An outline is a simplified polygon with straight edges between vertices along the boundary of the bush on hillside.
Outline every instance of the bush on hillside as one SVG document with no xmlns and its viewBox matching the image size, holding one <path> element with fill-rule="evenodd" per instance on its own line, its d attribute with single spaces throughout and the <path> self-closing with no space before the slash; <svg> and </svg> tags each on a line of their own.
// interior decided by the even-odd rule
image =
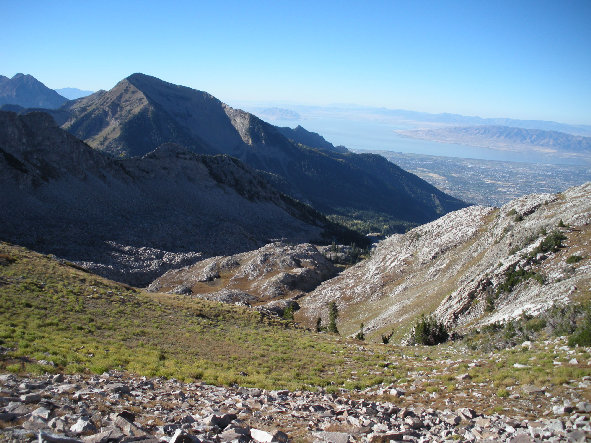
<svg viewBox="0 0 591 443">
<path fill-rule="evenodd" d="M 449 336 L 449 332 L 446 326 L 431 315 L 428 316 L 422 315 L 415 325 L 412 331 L 410 340 L 411 344 L 429 345 L 430 346 L 442 343 L 448 340 Z"/>
</svg>

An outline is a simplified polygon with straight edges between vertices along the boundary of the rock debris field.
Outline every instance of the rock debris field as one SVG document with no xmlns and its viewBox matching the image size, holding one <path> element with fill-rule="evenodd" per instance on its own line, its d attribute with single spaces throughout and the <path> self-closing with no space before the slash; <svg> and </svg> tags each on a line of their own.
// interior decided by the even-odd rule
<svg viewBox="0 0 591 443">
<path fill-rule="evenodd" d="M 390 402 L 376 402 L 355 397 L 353 392 L 342 393 L 271 391 L 251 388 L 221 387 L 156 378 L 136 377 L 113 371 L 97 376 L 73 375 L 49 375 L 27 378 L 10 374 L 0 375 L 0 441 L 78 442 L 95 443 L 120 442 L 270 442 L 309 441 L 343 443 L 349 442 L 428 441 L 507 441 L 511 442 L 556 441 L 584 442 L 591 439 L 589 420 L 591 404 L 585 401 L 560 407 L 562 415 L 535 420 L 520 420 L 498 414 L 484 415 L 468 407 L 438 410 L 416 406 L 402 407 Z M 403 391 L 389 387 L 393 396 L 405 395 Z"/>
</svg>

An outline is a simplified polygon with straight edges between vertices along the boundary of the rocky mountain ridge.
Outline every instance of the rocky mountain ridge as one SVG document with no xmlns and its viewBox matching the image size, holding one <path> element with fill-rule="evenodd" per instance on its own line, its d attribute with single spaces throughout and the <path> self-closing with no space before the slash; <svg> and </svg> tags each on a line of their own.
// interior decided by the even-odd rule
<svg viewBox="0 0 591 443">
<path fill-rule="evenodd" d="M 555 304 L 565 303 L 589 293 L 591 286 L 591 182 L 559 194 L 531 195 L 514 200 L 499 209 L 475 206 L 451 213 L 435 221 L 416 228 L 403 235 L 394 235 L 379 243 L 369 258 L 348 269 L 338 276 L 322 284 L 299 302 L 302 308 L 295 317 L 311 326 L 317 317 L 325 317 L 328 303 L 335 300 L 341 312 L 339 329 L 346 334 L 355 334 L 360 322 L 364 322 L 366 330 L 379 340 L 379 334 L 395 330 L 399 340 L 420 315 L 433 313 L 448 326 L 463 329 L 519 317 L 524 313 L 537 314 Z"/>
<path fill-rule="evenodd" d="M 248 305 L 260 305 L 267 302 L 266 307 L 281 314 L 289 307 L 297 309 L 297 299 L 337 273 L 336 267 L 311 244 L 290 245 L 278 242 L 268 244 L 256 250 L 230 256 L 209 258 L 184 268 L 169 271 L 147 286 L 149 291 L 193 295 L 212 300 Z"/>
<path fill-rule="evenodd" d="M 174 144 L 164 145 L 141 158 L 118 160 L 95 150 L 56 126 L 49 114 L 35 113 L 20 116 L 7 112 L 0 112 L 0 180 L 4 191 L 0 196 L 2 206 L 11 210 L 2 212 L 1 238 L 65 258 L 112 279 L 143 286 L 167 270 L 193 263 L 204 256 L 251 250 L 282 237 L 296 243 L 349 234 L 355 234 L 330 222 L 314 210 L 279 193 L 254 171 L 231 157 L 198 155 Z"/>
<path fill-rule="evenodd" d="M 18 105 L 27 108 L 43 108 L 56 109 L 63 105 L 68 99 L 60 95 L 55 91 L 47 87 L 32 76 L 19 73 L 10 78 L 0 75 L 0 106 L 5 104 Z"/>
<path fill-rule="evenodd" d="M 320 137 L 306 131 L 290 130 L 287 137 L 277 128 L 244 111 L 232 108 L 205 92 L 173 84 L 142 74 L 134 74 L 119 82 L 111 91 L 101 91 L 89 96 L 66 104 L 55 117 L 62 127 L 95 148 L 115 155 L 142 156 L 164 142 L 176 142 L 195 152 L 208 154 L 223 153 L 237 158 L 251 167 L 265 172 L 273 185 L 283 192 L 314 207 L 324 213 L 348 216 L 373 213 L 382 214 L 400 229 L 404 226 L 430 221 L 447 212 L 465 206 L 463 202 L 448 196 L 417 177 L 406 172 L 376 155 L 350 153 L 334 147 Z"/>
</svg>

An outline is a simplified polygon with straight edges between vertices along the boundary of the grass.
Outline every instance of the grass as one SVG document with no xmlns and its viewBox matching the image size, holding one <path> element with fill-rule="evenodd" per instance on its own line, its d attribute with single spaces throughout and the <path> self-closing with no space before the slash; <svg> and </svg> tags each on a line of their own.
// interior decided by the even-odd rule
<svg viewBox="0 0 591 443">
<path fill-rule="evenodd" d="M 28 372 L 53 371 L 101 373 L 110 369 L 122 369 L 143 375 L 171 377 L 187 380 L 199 379 L 214 384 L 296 389 L 329 386 L 343 387 L 352 380 L 352 372 L 358 373 L 354 382 L 359 388 L 377 383 L 376 371 L 383 378 L 391 377 L 394 369 L 383 368 L 384 356 L 371 352 L 358 359 L 360 353 L 354 343 L 329 334 L 315 334 L 294 327 L 292 322 L 264 316 L 257 312 L 240 307 L 175 295 L 151 294 L 117 284 L 32 252 L 2 243 L 0 252 L 10 257 L 12 262 L 0 266 L 0 346 L 11 349 L 0 361 L 3 370 Z M 37 368 L 32 366 L 38 360 L 52 361 L 57 367 Z"/>
<path fill-rule="evenodd" d="M 519 385 L 530 384 L 544 387 L 555 396 L 564 395 L 564 384 L 591 374 L 589 349 L 578 347 L 570 354 L 553 345 L 547 350 L 537 341 L 529 350 L 519 346 L 494 352 L 469 345 L 468 340 L 433 346 L 402 347 L 349 340 L 332 334 L 316 333 L 295 327 L 293 322 L 263 316 L 255 310 L 182 296 L 148 293 L 109 281 L 25 249 L 0 243 L 0 252 L 6 259 L 0 265 L 0 372 L 37 374 L 58 372 L 92 374 L 117 369 L 140 375 L 174 378 L 186 381 L 201 380 L 209 384 L 250 386 L 268 389 L 323 389 L 330 393 L 346 389 L 362 398 L 373 398 L 364 388 L 394 385 L 407 391 L 402 398 L 389 398 L 387 392 L 378 398 L 402 405 L 413 405 L 423 401 L 433 407 L 446 407 L 446 399 L 480 410 L 511 404 L 525 414 L 531 402 L 525 394 L 515 400 L 511 395 Z M 548 326 L 530 318 L 524 319 L 523 330 L 533 334 L 542 334 Z M 459 381 L 455 377 L 466 372 L 472 378 Z M 567 363 L 574 357 L 581 363 L 575 365 Z M 527 368 L 515 368 L 515 363 L 526 364 Z M 569 311 L 562 317 L 571 318 Z M 533 417 L 540 411 L 531 410 Z M 41 360 L 55 364 L 42 364 Z"/>
</svg>

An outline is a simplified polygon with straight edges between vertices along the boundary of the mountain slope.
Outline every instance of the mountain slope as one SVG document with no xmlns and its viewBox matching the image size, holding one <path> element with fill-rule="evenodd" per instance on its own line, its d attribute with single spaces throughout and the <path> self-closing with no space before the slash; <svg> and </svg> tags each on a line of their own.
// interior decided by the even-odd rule
<svg viewBox="0 0 591 443">
<path fill-rule="evenodd" d="M 252 167 L 268 173 L 268 177 L 278 189 L 296 198 L 311 204 L 317 209 L 329 214 L 348 216 L 357 212 L 379 213 L 388 219 L 407 226 L 430 221 L 447 212 L 463 207 L 464 203 L 443 193 L 415 176 L 393 166 L 378 156 L 336 152 L 299 145 L 287 139 L 279 129 L 246 112 L 231 108 L 207 93 L 171 84 L 143 74 L 135 74 L 119 82 L 111 91 L 100 91 L 88 97 L 68 103 L 61 109 L 71 115 L 62 127 L 94 147 L 115 155 L 141 156 L 165 142 L 177 142 L 198 153 L 224 153 L 237 158 Z"/>
<path fill-rule="evenodd" d="M 310 291 L 323 281 L 337 274 L 335 266 L 311 244 L 290 245 L 276 241 L 256 250 L 230 256 L 220 256 L 202 260 L 189 267 L 169 271 L 150 284 L 148 290 L 155 292 L 168 292 L 187 295 L 194 294 L 200 297 L 219 301 L 253 305 L 271 301 L 274 307 L 289 306 L 293 301 L 289 300 L 284 304 L 278 304 L 277 299 L 298 298 L 305 292 Z"/>
<path fill-rule="evenodd" d="M 526 196 L 513 201 L 499 209 L 475 206 L 451 213 L 431 223 L 418 227 L 403 235 L 394 235 L 379 243 L 370 258 L 350 268 L 335 278 L 325 282 L 309 295 L 299 301 L 302 309 L 296 318 L 312 326 L 317 317 L 326 317 L 327 303 L 336 301 L 341 311 L 339 329 L 346 334 L 356 333 L 361 321 L 374 338 L 393 330 L 399 340 L 421 314 L 435 313 L 446 324 L 462 329 L 518 317 L 523 313 L 536 314 L 557 303 L 568 303 L 571 299 L 591 299 L 591 182 L 556 195 L 548 194 Z M 580 257 L 566 261 L 572 256 Z"/>
<path fill-rule="evenodd" d="M 278 131 L 290 140 L 307 146 L 325 150 L 343 153 L 348 152 L 346 148 L 342 146 L 335 147 L 334 145 L 326 140 L 322 136 L 317 133 L 308 131 L 303 127 L 298 125 L 296 128 L 284 127 L 277 127 Z"/>
<path fill-rule="evenodd" d="M 35 107 L 42 108 L 54 109 L 58 108 L 68 100 L 55 91 L 47 87 L 32 76 L 19 73 L 10 78 L 0 75 L 0 105 L 9 104 L 18 105 L 27 108 L 31 108 Z"/>
<path fill-rule="evenodd" d="M 168 269 L 193 263 L 204 255 L 230 254 L 254 249 L 276 239 L 285 239 L 291 242 L 322 241 L 359 241 L 359 236 L 331 223 L 312 209 L 279 193 L 250 168 L 227 156 L 208 156 L 191 153 L 177 145 L 164 145 L 141 158 L 117 160 L 93 149 L 56 126 L 49 114 L 33 113 L 21 116 L 8 112 L 0 112 L 0 203 L 6 210 L 0 216 L 0 238 L 75 261 L 105 276 L 137 285 L 145 285 Z"/>
</svg>

